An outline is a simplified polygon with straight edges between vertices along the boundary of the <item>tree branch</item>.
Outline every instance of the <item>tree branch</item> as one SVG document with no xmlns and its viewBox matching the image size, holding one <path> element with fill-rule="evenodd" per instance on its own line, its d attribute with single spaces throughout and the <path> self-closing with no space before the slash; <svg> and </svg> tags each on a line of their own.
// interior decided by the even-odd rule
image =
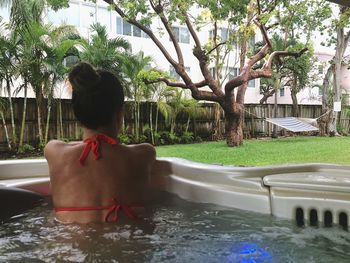
<svg viewBox="0 0 350 263">
<path fill-rule="evenodd" d="M 184 14 L 186 19 L 185 20 L 186 25 L 189 30 L 189 31 L 191 35 L 194 40 L 197 47 L 201 47 L 201 44 L 196 32 L 195 31 L 190 21 L 187 13 Z"/>
<path fill-rule="evenodd" d="M 279 57 L 292 56 L 296 58 L 300 57 L 300 56 L 308 50 L 308 48 L 304 48 L 298 52 L 282 51 L 276 51 L 272 52 L 272 53 L 269 58 L 264 65 L 263 68 L 271 68 L 272 66 L 273 59 L 276 57 Z"/>
<path fill-rule="evenodd" d="M 268 98 L 271 97 L 275 94 L 276 90 L 272 88 L 273 89 L 270 89 L 264 92 L 263 95 L 263 96 L 259 102 L 261 104 L 262 104 L 266 103 Z"/>
<path fill-rule="evenodd" d="M 152 6 L 153 10 L 157 13 L 161 20 L 165 28 L 168 33 L 171 40 L 174 46 L 175 50 L 177 54 L 179 64 L 183 67 L 182 68 L 184 67 L 184 61 L 182 52 L 178 41 L 175 36 L 167 18 L 166 18 L 162 7 L 160 6 L 154 7 L 156 6 Z"/>
<path fill-rule="evenodd" d="M 143 31 L 149 36 L 165 57 L 171 65 L 175 66 L 177 63 L 171 56 L 166 49 L 152 31 L 152 30 L 143 25 L 136 20 L 134 19 L 128 18 L 126 14 L 115 4 L 113 0 L 103 0 L 103 1 L 111 6 L 121 17 L 125 19 L 131 24 L 139 28 Z"/>
<path fill-rule="evenodd" d="M 222 42 L 218 44 L 205 54 L 208 56 L 209 55 L 215 50 L 222 45 L 224 45 L 228 42 L 224 41 L 226 42 Z"/>
<path fill-rule="evenodd" d="M 198 89 L 202 87 L 207 86 L 207 82 L 204 80 L 200 82 L 187 85 L 184 83 L 176 82 L 172 82 L 166 78 L 160 78 L 154 81 L 145 81 L 146 84 L 152 84 L 160 82 L 164 82 L 167 86 L 174 87 L 191 90 L 192 97 L 197 100 L 204 100 L 222 103 L 224 97 L 220 97 L 209 91 L 202 91 Z"/>
<path fill-rule="evenodd" d="M 193 51 L 194 56 L 198 59 L 200 68 L 203 76 L 206 80 L 207 84 L 214 94 L 219 97 L 223 97 L 225 95 L 224 94 L 219 86 L 212 76 L 208 68 L 208 56 L 203 49 L 202 50 L 201 44 L 196 32 L 195 31 L 187 14 L 185 14 L 185 21 L 186 25 L 189 30 L 191 35 L 195 42 L 195 47 Z"/>
</svg>

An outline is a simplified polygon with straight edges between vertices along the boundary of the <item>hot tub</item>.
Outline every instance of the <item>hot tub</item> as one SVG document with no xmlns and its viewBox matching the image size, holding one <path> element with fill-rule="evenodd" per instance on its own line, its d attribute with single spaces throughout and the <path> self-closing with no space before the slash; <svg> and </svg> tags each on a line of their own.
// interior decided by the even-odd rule
<svg viewBox="0 0 350 263">
<path fill-rule="evenodd" d="M 313 224 L 324 223 L 327 216 L 327 225 L 341 223 L 346 228 L 350 211 L 350 165 L 320 164 L 295 164 L 259 167 L 238 167 L 215 165 L 198 163 L 178 158 L 158 158 L 152 172 L 167 177 L 163 190 L 177 195 L 183 199 L 198 203 L 208 203 L 265 214 L 270 214 L 282 218 L 297 220 L 303 224 Z M 0 161 L 0 186 L 7 187 L 15 187 L 32 191 L 46 196 L 50 195 L 48 168 L 45 158 L 34 160 L 16 160 Z M 309 214 L 317 214 L 315 223 L 315 217 Z"/>
<path fill-rule="evenodd" d="M 124 225 L 104 224 L 76 225 L 63 225 L 55 222 L 51 213 L 52 209 L 49 199 L 40 206 L 30 210 L 0 225 L 0 262 L 51 262 L 55 261 L 72 262 L 347 262 L 350 257 L 350 235 L 347 231 L 347 216 L 350 210 L 348 197 L 349 166 L 325 164 L 299 164 L 265 167 L 236 167 L 201 164 L 177 158 L 159 158 L 152 173 L 162 173 L 167 179 L 164 188 L 168 193 L 152 206 L 144 224 L 135 225 L 131 222 Z M 0 186 L 26 189 L 48 196 L 50 192 L 46 160 L 0 161 Z M 294 220 L 306 227 L 298 227 Z"/>
</svg>

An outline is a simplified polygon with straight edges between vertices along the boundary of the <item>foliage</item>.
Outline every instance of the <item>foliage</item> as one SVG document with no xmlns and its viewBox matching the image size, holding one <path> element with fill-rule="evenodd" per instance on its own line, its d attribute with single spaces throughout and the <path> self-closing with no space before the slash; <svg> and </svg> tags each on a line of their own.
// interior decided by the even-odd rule
<svg viewBox="0 0 350 263">
<path fill-rule="evenodd" d="M 121 68 L 123 63 L 128 59 L 130 48 L 130 43 L 126 40 L 122 38 L 118 37 L 110 39 L 107 34 L 106 27 L 98 23 L 94 23 L 90 28 L 92 32 L 91 39 L 81 39 L 80 42 L 83 49 L 79 55 L 81 60 L 89 62 L 97 68 L 111 71 L 118 76 L 121 77 Z"/>
<path fill-rule="evenodd" d="M 18 150 L 18 153 L 29 153 L 35 151 L 35 148 L 32 146 L 28 144 L 23 144 L 25 145 L 20 146 Z"/>
<path fill-rule="evenodd" d="M 194 137 L 192 132 L 184 132 L 180 137 L 180 139 L 181 143 L 186 144 L 193 143 L 194 141 Z"/>
<path fill-rule="evenodd" d="M 59 9 L 64 8 L 68 8 L 69 6 L 69 0 L 46 0 L 48 5 L 55 11 L 57 11 Z"/>
</svg>

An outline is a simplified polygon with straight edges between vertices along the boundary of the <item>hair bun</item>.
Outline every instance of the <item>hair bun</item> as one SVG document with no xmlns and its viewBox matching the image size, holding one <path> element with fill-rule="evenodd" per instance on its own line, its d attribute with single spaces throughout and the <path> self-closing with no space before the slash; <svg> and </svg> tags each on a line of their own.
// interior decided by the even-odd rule
<svg viewBox="0 0 350 263">
<path fill-rule="evenodd" d="M 74 66 L 69 75 L 69 80 L 72 85 L 73 89 L 74 90 L 80 92 L 78 91 L 87 90 L 91 90 L 95 89 L 99 85 L 97 85 L 101 78 L 99 73 L 88 63 L 84 62 L 81 62 Z"/>
</svg>

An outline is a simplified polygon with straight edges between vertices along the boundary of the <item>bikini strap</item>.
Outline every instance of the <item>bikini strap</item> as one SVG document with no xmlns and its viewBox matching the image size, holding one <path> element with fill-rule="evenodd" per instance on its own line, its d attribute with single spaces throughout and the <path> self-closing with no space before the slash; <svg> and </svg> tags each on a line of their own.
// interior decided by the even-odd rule
<svg viewBox="0 0 350 263">
<path fill-rule="evenodd" d="M 144 205 L 140 203 L 134 203 L 126 205 L 126 204 L 119 204 L 115 198 L 112 199 L 112 204 L 110 205 L 101 206 L 83 207 L 61 207 L 55 208 L 56 213 L 57 212 L 66 211 L 89 211 L 108 210 L 106 215 L 104 219 L 106 223 L 107 222 L 116 222 L 118 219 L 118 215 L 119 211 L 124 211 L 127 217 L 134 220 L 138 219 L 138 217 L 136 213 L 131 209 L 134 208 L 144 208 Z"/>
<path fill-rule="evenodd" d="M 135 220 L 139 218 L 138 217 L 136 213 L 132 210 L 132 208 L 145 207 L 141 204 L 135 203 L 128 205 L 123 204 L 119 204 L 116 200 L 117 199 L 113 199 L 113 203 L 109 208 L 107 213 L 105 217 L 105 222 L 116 222 L 118 219 L 118 212 L 122 210 L 126 214 L 128 218 Z M 107 220 L 110 218 L 112 220 Z"/>
<path fill-rule="evenodd" d="M 82 142 L 86 143 L 86 145 L 79 159 L 81 165 L 84 165 L 86 159 L 91 149 L 94 155 L 94 160 L 98 160 L 101 156 L 100 151 L 99 149 L 102 141 L 103 141 L 109 144 L 114 145 L 118 144 L 118 141 L 115 139 L 103 134 L 97 134 L 92 137 L 86 139 Z"/>
</svg>

